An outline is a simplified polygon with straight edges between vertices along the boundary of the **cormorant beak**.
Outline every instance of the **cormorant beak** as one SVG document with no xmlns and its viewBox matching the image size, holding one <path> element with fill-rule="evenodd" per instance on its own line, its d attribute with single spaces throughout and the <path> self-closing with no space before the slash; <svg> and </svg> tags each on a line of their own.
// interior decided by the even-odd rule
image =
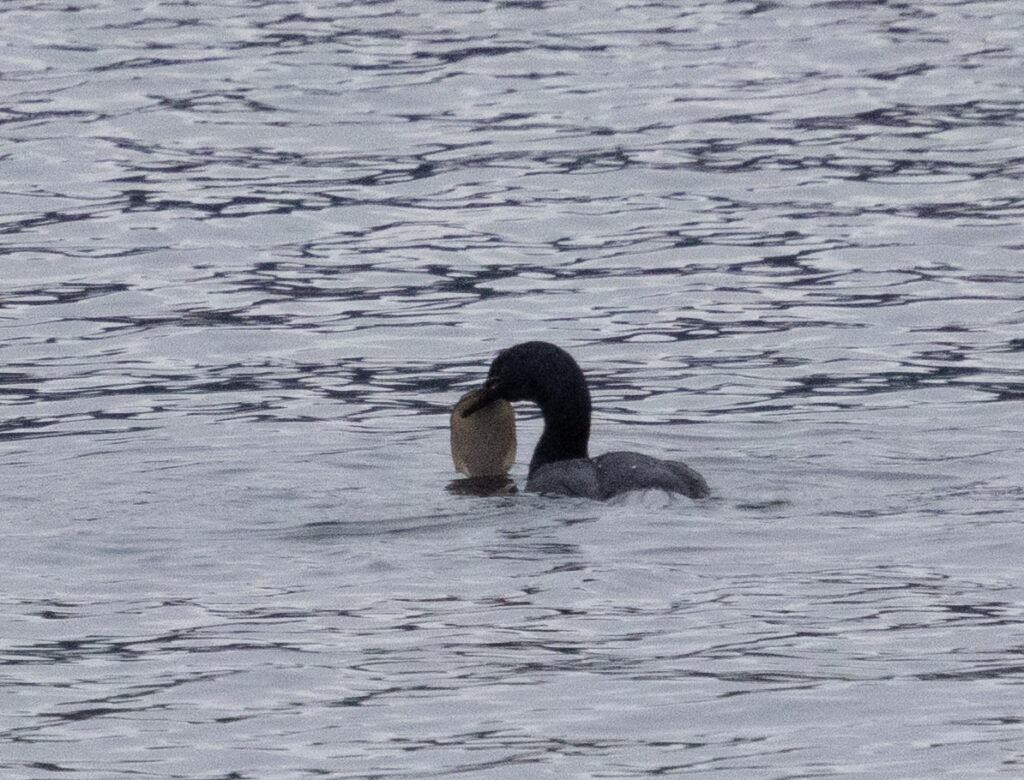
<svg viewBox="0 0 1024 780">
<path fill-rule="evenodd" d="M 461 412 L 461 417 L 466 418 L 478 411 L 488 406 L 501 397 L 493 381 L 489 379 L 485 383 L 477 400 Z"/>
</svg>

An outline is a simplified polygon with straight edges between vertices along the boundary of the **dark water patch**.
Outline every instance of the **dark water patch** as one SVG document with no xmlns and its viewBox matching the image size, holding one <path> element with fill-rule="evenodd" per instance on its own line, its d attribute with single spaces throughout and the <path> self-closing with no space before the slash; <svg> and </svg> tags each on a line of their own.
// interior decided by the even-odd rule
<svg viewBox="0 0 1024 780">
<path fill-rule="evenodd" d="M 917 76 L 928 72 L 935 67 L 924 63 L 918 63 L 900 67 L 895 69 L 879 71 L 865 74 L 870 78 L 882 81 L 893 81 L 910 76 Z"/>
<path fill-rule="evenodd" d="M 0 309 L 15 306 L 26 306 L 76 303 L 91 298 L 129 290 L 130 286 L 124 283 L 62 283 L 55 287 L 40 289 L 28 289 L 14 290 L 5 294 L 0 300 Z"/>
<path fill-rule="evenodd" d="M 78 119 L 86 122 L 99 120 L 105 117 L 101 114 L 83 110 L 60 109 L 30 110 L 5 106 L 0 108 L 0 126 L 9 125 L 22 126 L 30 128 L 46 124 L 50 122 L 68 119 Z"/>
<path fill-rule="evenodd" d="M 797 129 L 817 130 L 821 129 L 838 130 L 877 126 L 896 129 L 923 128 L 920 133 L 926 135 L 933 132 L 942 132 L 960 127 L 1024 126 L 1024 106 L 1017 102 L 972 100 L 960 103 L 940 103 L 928 105 L 898 104 L 846 115 L 809 117 L 793 121 Z"/>
</svg>

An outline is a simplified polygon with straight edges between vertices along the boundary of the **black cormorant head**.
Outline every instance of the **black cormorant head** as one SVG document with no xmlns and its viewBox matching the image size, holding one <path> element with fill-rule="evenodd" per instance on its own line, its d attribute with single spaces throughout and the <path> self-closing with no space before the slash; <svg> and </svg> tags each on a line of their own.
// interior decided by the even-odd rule
<svg viewBox="0 0 1024 780">
<path fill-rule="evenodd" d="M 519 344 L 501 351 L 492 363 L 481 394 L 474 404 L 461 412 L 465 418 L 499 398 L 509 401 L 529 400 L 535 403 L 545 410 L 554 405 L 583 403 L 589 413 L 589 393 L 581 370 L 573 358 L 561 348 L 546 342 L 535 341 Z"/>
</svg>

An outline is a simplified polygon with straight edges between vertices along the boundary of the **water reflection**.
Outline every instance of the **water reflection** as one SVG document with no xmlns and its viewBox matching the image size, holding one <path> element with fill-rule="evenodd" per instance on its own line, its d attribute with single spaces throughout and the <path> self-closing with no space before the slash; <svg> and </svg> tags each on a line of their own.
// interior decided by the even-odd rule
<svg viewBox="0 0 1024 780">
<path fill-rule="evenodd" d="M 518 491 L 514 480 L 506 476 L 478 476 L 452 480 L 445 488 L 450 492 L 457 495 L 469 495 L 481 497 L 500 495 L 509 495 Z"/>
</svg>

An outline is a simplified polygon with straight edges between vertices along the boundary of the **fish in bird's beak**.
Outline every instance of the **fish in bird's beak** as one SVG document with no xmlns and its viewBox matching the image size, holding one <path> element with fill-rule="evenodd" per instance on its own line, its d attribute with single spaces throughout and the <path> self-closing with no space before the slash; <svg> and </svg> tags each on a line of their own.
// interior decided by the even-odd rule
<svg viewBox="0 0 1024 780">
<path fill-rule="evenodd" d="M 463 418 L 467 418 L 479 411 L 489 406 L 500 399 L 494 384 L 489 379 L 482 388 L 467 394 L 462 398 L 456 406 Z"/>
<path fill-rule="evenodd" d="M 514 462 L 516 451 L 516 437 L 514 412 L 510 403 L 498 397 L 494 390 L 486 385 L 463 396 L 452 410 L 450 424 L 452 458 L 457 471 L 471 477 L 505 475 Z"/>
</svg>

